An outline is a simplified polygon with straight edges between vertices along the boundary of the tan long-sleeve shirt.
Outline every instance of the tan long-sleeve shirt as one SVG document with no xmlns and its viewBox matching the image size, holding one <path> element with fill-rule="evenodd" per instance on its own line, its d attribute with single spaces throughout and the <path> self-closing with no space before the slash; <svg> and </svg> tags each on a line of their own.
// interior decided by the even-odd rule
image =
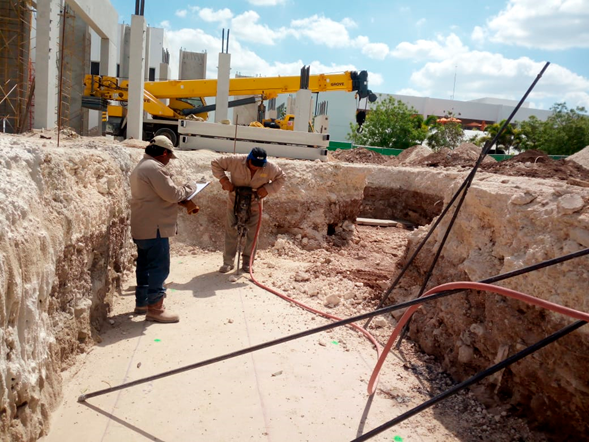
<svg viewBox="0 0 589 442">
<path fill-rule="evenodd" d="M 186 200 L 196 189 L 196 182 L 178 186 L 172 181 L 170 173 L 164 164 L 146 154 L 131 173 L 130 180 L 132 198 L 130 203 L 131 207 L 131 230 L 133 239 L 151 239 L 156 238 L 158 229 L 162 238 L 176 236 L 177 230 L 178 202 Z"/>
<path fill-rule="evenodd" d="M 277 193 L 283 187 L 285 180 L 285 176 L 280 167 L 273 163 L 267 162 L 263 168 L 259 169 L 252 175 L 250 170 L 247 165 L 247 155 L 237 155 L 223 156 L 212 161 L 211 164 L 214 177 L 220 180 L 226 176 L 235 187 L 249 187 L 255 190 L 265 187 L 269 195 Z M 235 192 L 229 192 L 229 206 L 233 207 Z M 229 173 L 230 177 L 226 175 Z"/>
</svg>

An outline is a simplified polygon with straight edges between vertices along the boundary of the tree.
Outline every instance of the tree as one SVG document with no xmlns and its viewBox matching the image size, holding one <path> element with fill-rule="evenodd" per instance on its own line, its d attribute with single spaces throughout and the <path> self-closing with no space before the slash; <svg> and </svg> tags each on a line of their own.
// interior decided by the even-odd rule
<svg viewBox="0 0 589 442">
<path fill-rule="evenodd" d="M 357 132 L 358 124 L 350 124 L 351 131 L 346 137 L 355 144 L 380 147 L 404 149 L 422 143 L 425 139 L 427 135 L 427 129 L 422 118 L 413 107 L 409 107 L 403 102 L 392 97 L 388 97 L 387 99 L 379 102 L 375 109 L 369 111 L 362 129 L 362 133 Z"/>
<path fill-rule="evenodd" d="M 540 149 L 543 143 L 542 139 L 543 135 L 543 128 L 544 122 L 533 115 L 528 118 L 530 119 L 520 122 L 520 129 L 522 137 L 522 140 L 518 148 L 521 150 L 535 150 Z"/>
<path fill-rule="evenodd" d="M 512 148 L 519 148 L 519 147 L 523 140 L 523 136 L 521 130 L 518 129 L 516 123 L 509 123 L 501 134 L 497 141 L 497 148 L 503 148 L 508 154 Z M 484 142 L 494 139 L 499 132 L 500 128 L 504 125 L 506 120 L 502 120 L 501 122 L 490 125 L 485 128 L 485 131 L 488 135 L 483 138 Z"/>
<path fill-rule="evenodd" d="M 578 107 L 575 109 L 568 109 L 565 103 L 556 103 L 551 109 L 553 113 L 543 124 L 540 140 L 539 148 L 548 154 L 553 155 L 571 155 L 581 150 L 589 144 L 589 118 L 584 107 Z"/>
<path fill-rule="evenodd" d="M 464 136 L 464 131 L 462 128 L 460 120 L 456 119 L 453 113 L 450 113 L 444 117 L 445 122 L 443 124 L 436 119 L 435 123 L 429 126 L 429 134 L 427 137 L 427 143 L 435 152 L 443 147 L 454 149 L 463 142 Z"/>
</svg>

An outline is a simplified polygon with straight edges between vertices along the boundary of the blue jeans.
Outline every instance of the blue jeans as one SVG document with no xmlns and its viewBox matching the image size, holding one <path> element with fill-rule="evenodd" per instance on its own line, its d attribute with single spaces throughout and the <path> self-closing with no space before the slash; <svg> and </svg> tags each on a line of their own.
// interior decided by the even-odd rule
<svg viewBox="0 0 589 442">
<path fill-rule="evenodd" d="M 158 303 L 166 294 L 164 283 L 169 274 L 170 266 L 170 259 L 169 238 L 161 238 L 158 230 L 157 238 L 153 239 L 140 240 L 136 239 L 133 240 L 137 247 L 136 279 L 137 283 L 135 295 L 136 297 L 136 306 L 141 307 Z"/>
</svg>

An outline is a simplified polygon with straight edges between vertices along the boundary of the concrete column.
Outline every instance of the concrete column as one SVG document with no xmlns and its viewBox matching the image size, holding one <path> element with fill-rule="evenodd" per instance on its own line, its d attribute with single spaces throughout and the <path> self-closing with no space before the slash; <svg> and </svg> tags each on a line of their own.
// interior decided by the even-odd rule
<svg viewBox="0 0 589 442">
<path fill-rule="evenodd" d="M 227 53 L 219 53 L 218 69 L 217 88 L 215 118 L 215 122 L 218 123 L 223 120 L 227 119 L 228 111 L 229 84 L 230 74 L 230 67 L 231 55 Z"/>
<path fill-rule="evenodd" d="M 144 64 L 145 62 L 144 71 L 144 77 L 145 81 L 149 81 L 149 76 L 150 60 L 149 60 L 151 49 L 151 31 L 148 27 L 146 30 L 145 39 L 145 49 L 146 47 L 145 53 Z"/>
<path fill-rule="evenodd" d="M 316 133 L 329 133 L 329 117 L 326 115 L 319 115 L 315 117 L 314 122 L 314 128 Z"/>
<path fill-rule="evenodd" d="M 36 38 L 36 59 L 35 68 L 36 82 L 34 116 L 34 127 L 38 129 L 43 128 L 54 128 L 57 123 L 57 115 L 58 69 L 57 65 L 59 48 L 60 24 L 59 16 L 62 5 L 61 0 L 46 0 L 37 3 Z"/>
<path fill-rule="evenodd" d="M 123 79 L 129 79 L 130 49 L 130 26 L 122 24 L 121 27 L 121 36 L 119 49 L 120 51 L 120 57 L 119 61 L 120 69 L 119 77 Z"/>
<path fill-rule="evenodd" d="M 297 92 L 296 97 L 296 103 L 294 115 L 295 115 L 294 128 L 295 131 L 308 132 L 308 124 L 310 119 L 311 113 L 311 104 L 312 92 L 307 89 L 302 89 Z"/>
<path fill-rule="evenodd" d="M 146 23 L 144 16 L 132 15 L 131 24 L 130 53 L 129 80 L 128 106 L 127 121 L 127 138 L 142 139 L 143 127 L 143 101 L 144 79 L 144 68 Z"/>
<path fill-rule="evenodd" d="M 116 76 L 117 55 L 117 48 L 115 42 L 111 40 L 106 38 L 101 38 L 100 67 L 100 75 L 111 76 Z"/>
</svg>

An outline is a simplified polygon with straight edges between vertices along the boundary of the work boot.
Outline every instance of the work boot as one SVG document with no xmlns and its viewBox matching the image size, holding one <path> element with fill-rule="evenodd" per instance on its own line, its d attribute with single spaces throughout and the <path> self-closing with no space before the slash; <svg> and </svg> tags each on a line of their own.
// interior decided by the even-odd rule
<svg viewBox="0 0 589 442">
<path fill-rule="evenodd" d="M 224 264 L 219 269 L 219 273 L 227 273 L 232 270 L 234 269 L 234 265 Z"/>
<path fill-rule="evenodd" d="M 146 306 L 136 306 L 134 310 L 134 313 L 137 314 L 142 315 L 147 313 L 148 311 L 148 307 Z"/>
<path fill-rule="evenodd" d="M 172 323 L 179 322 L 179 316 L 176 314 L 165 310 L 163 303 L 165 299 L 161 298 L 160 301 L 152 305 L 148 305 L 148 309 L 147 314 L 145 320 L 150 321 L 162 323 Z"/>
<path fill-rule="evenodd" d="M 249 264 L 245 264 L 245 262 L 242 266 L 242 271 L 249 274 L 250 272 L 250 268 Z"/>
</svg>

